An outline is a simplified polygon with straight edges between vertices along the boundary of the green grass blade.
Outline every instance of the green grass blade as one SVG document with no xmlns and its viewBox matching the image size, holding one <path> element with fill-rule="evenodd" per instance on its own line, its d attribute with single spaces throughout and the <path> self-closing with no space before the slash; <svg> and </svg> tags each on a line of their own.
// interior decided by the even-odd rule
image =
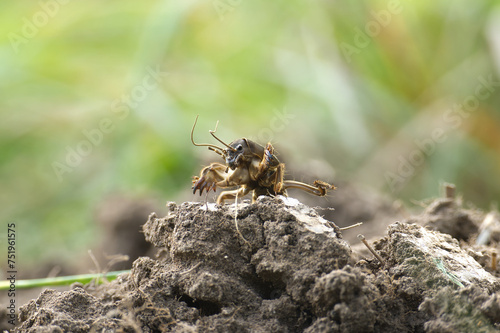
<svg viewBox="0 0 500 333">
<path fill-rule="evenodd" d="M 102 283 L 103 279 L 110 281 L 114 280 L 119 274 L 126 273 L 130 272 L 130 270 L 124 270 L 120 271 L 116 271 L 110 272 L 104 274 L 98 273 L 67 276 L 49 278 L 45 278 L 24 280 L 15 280 L 15 289 L 24 289 L 40 287 L 56 286 L 69 285 L 76 282 L 79 282 L 83 284 L 86 284 L 94 280 L 99 284 Z M 0 282 L 0 290 L 9 290 L 11 287 L 11 280 L 5 280 Z"/>
</svg>

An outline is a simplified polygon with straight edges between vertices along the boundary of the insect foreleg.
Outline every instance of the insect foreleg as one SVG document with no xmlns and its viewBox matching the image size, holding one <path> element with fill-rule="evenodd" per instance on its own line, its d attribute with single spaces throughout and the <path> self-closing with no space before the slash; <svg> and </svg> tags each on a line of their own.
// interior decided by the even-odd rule
<svg viewBox="0 0 500 333">
<path fill-rule="evenodd" d="M 202 194 L 204 190 L 208 191 L 213 190 L 215 191 L 217 186 L 222 182 L 223 182 L 232 174 L 226 172 L 227 166 L 220 163 L 213 163 L 201 170 L 199 178 L 198 176 L 193 177 L 193 193 L 196 193 L 197 190 Z"/>
</svg>

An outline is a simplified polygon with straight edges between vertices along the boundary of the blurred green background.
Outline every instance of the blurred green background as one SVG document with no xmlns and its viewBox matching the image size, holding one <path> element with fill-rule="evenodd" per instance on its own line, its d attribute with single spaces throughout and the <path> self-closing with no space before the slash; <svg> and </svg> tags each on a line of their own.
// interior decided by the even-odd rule
<svg viewBox="0 0 500 333">
<path fill-rule="evenodd" d="M 191 176 L 199 173 L 201 165 L 217 158 L 216 154 L 191 145 L 189 134 L 196 115 L 201 114 L 195 135 L 198 142 L 209 142 L 208 130 L 220 119 L 219 136 L 228 142 L 244 136 L 265 144 L 270 139 L 298 180 L 310 180 L 318 175 L 327 181 L 354 181 L 406 202 L 438 195 L 438 184 L 443 181 L 454 182 L 467 201 L 487 210 L 497 199 L 500 182 L 500 94 L 500 8 L 494 0 L 462 1 L 258 1 L 240 0 L 168 1 L 66 1 L 3 1 L 1 7 L 0 120 L 1 221 L 17 223 L 18 253 L 25 266 L 53 258 L 73 260 L 99 239 L 93 221 L 96 206 L 109 194 L 121 193 L 158 198 L 159 202 L 190 200 Z"/>
</svg>

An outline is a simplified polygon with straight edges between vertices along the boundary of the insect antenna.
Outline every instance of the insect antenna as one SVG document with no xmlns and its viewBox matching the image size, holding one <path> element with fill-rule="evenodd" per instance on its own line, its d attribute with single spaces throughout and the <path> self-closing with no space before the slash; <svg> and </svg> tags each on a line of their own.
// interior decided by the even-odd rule
<svg viewBox="0 0 500 333">
<path fill-rule="evenodd" d="M 217 153 L 222 156 L 225 156 L 225 149 L 222 148 L 218 146 L 211 144 L 199 144 L 194 142 L 194 138 L 193 137 L 195 126 L 196 126 L 199 115 L 197 115 L 194 123 L 192 128 L 191 135 L 191 140 L 194 146 L 204 146 L 209 147 L 209 149 Z M 215 130 L 217 129 L 218 123 L 219 122 L 217 122 Z M 212 132 L 216 132 L 210 130 L 210 132 L 213 136 Z"/>
<path fill-rule="evenodd" d="M 209 130 L 210 134 L 217 140 L 228 148 L 234 151 L 236 151 L 236 149 L 230 146 L 217 137 L 215 134 L 216 133 L 219 121 L 217 121 L 215 128 L 212 132 L 212 130 Z"/>
</svg>

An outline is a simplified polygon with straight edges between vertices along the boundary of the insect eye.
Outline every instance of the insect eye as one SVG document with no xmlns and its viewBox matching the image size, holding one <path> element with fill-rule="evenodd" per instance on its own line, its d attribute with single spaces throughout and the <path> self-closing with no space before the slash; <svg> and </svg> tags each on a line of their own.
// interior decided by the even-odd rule
<svg viewBox="0 0 500 333">
<path fill-rule="evenodd" d="M 242 145 L 240 145 L 242 144 L 238 145 L 236 149 L 238 150 L 236 151 L 242 151 L 243 149 Z"/>
</svg>

